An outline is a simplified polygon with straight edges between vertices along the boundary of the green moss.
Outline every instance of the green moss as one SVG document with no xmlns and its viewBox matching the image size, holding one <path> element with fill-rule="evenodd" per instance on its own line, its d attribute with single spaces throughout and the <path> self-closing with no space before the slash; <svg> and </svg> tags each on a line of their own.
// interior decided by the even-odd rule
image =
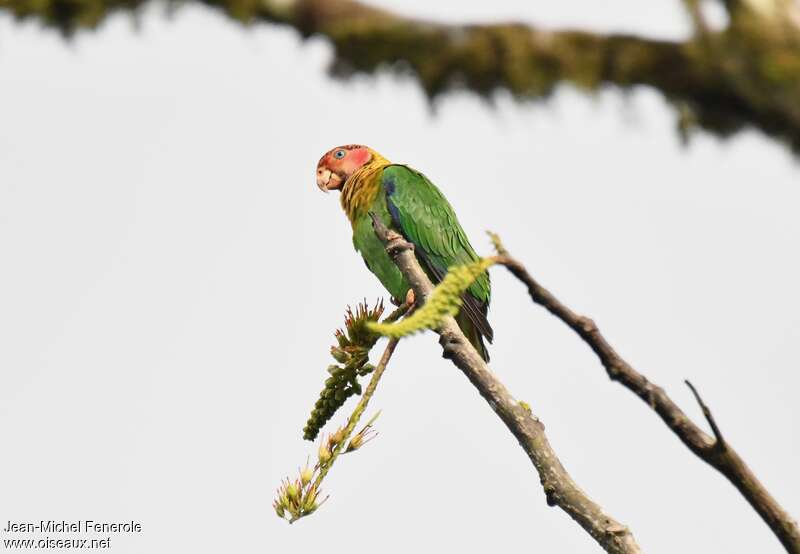
<svg viewBox="0 0 800 554">
<path fill-rule="evenodd" d="M 654 87 L 677 106 L 676 117 L 723 137 L 751 125 L 800 151 L 800 34 L 794 27 L 766 20 L 748 11 L 737 14 L 728 30 L 682 43 L 646 39 L 627 35 L 602 35 L 574 31 L 544 32 L 521 25 L 448 26 L 410 20 L 348 0 L 298 0 L 296 4 L 266 0 L 200 0 L 244 25 L 259 21 L 286 23 L 296 28 L 305 37 L 321 33 L 332 41 L 336 54 L 334 67 L 339 76 L 386 70 L 412 72 L 431 99 L 455 89 L 467 89 L 488 98 L 498 89 L 507 89 L 519 100 L 546 98 L 563 82 L 590 93 L 608 84 L 624 89 L 642 85 Z M 20 19 L 37 19 L 69 36 L 79 29 L 95 29 L 111 12 L 136 10 L 147 0 L 0 0 L 0 8 Z"/>
</svg>

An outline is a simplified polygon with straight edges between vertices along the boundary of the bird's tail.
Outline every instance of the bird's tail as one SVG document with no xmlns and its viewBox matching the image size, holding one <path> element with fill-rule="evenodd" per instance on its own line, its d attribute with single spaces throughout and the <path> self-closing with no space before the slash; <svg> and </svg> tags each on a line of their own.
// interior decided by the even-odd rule
<svg viewBox="0 0 800 554">
<path fill-rule="evenodd" d="M 475 325 L 471 321 L 466 312 L 462 310 L 456 317 L 456 321 L 464 334 L 484 360 L 484 361 L 488 363 L 490 358 L 482 335 Z"/>
</svg>

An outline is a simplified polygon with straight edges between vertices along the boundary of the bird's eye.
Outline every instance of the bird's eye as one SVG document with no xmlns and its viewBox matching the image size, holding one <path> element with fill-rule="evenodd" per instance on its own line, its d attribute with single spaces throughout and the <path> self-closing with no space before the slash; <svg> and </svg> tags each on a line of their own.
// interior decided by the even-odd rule
<svg viewBox="0 0 800 554">
<path fill-rule="evenodd" d="M 340 149 L 335 152 L 334 157 L 338 159 L 341 159 L 345 157 L 345 151 Z"/>
</svg>

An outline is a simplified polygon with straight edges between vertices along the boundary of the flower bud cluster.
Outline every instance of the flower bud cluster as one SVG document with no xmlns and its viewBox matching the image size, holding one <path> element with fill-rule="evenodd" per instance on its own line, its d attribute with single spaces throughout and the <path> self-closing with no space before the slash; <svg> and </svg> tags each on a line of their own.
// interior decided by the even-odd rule
<svg viewBox="0 0 800 554">
<path fill-rule="evenodd" d="M 327 379 L 317 401 L 303 430 L 303 435 L 306 440 L 315 440 L 321 429 L 332 417 L 348 398 L 354 395 L 360 395 L 363 390 L 357 378 L 370 374 L 375 367 L 368 363 L 369 352 L 380 336 L 368 329 L 367 322 L 377 322 L 383 312 L 383 304 L 379 301 L 374 308 L 369 308 L 366 303 L 359 304 L 354 312 L 348 307 L 345 317 L 345 329 L 336 331 L 335 336 L 338 343 L 331 347 L 331 354 L 338 364 L 329 366 L 327 370 L 330 375 Z"/>
<path fill-rule="evenodd" d="M 376 437 L 378 433 L 374 429 L 371 423 L 368 423 L 365 427 L 351 438 L 345 452 L 351 452 L 357 450 Z"/>
<path fill-rule="evenodd" d="M 321 440 L 317 454 L 317 462 L 312 468 L 308 464 L 300 470 L 297 478 L 293 480 L 286 478 L 277 491 L 276 498 L 273 502 L 273 507 L 280 518 L 286 519 L 291 523 L 298 519 L 314 512 L 322 504 L 317 502 L 319 492 L 318 487 L 322 479 L 330 467 L 334 457 L 334 452 L 351 452 L 357 450 L 377 436 L 377 432 L 373 429 L 373 424 L 379 415 L 380 411 L 369 420 L 366 425 L 347 442 L 346 429 L 344 425 Z"/>
<path fill-rule="evenodd" d="M 300 470 L 297 478 L 293 480 L 288 478 L 283 481 L 276 494 L 276 498 L 273 502 L 273 507 L 280 518 L 293 522 L 300 518 L 313 513 L 323 502 L 318 502 L 319 491 L 313 482 L 318 470 L 319 466 L 312 468 L 306 466 Z"/>
</svg>

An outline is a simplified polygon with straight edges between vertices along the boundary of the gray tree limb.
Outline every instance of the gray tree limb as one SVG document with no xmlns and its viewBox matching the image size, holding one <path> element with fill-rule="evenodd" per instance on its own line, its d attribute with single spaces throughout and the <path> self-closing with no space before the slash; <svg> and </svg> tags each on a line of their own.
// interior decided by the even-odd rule
<svg viewBox="0 0 800 554">
<path fill-rule="evenodd" d="M 437 331 L 445 358 L 450 359 L 465 375 L 517 439 L 538 472 L 549 505 L 559 507 L 571 517 L 609 553 L 620 554 L 632 554 L 641 552 L 630 530 L 612 517 L 578 487 L 561 463 L 546 437 L 544 426 L 527 405 L 516 400 L 497 377 L 491 372 L 485 362 L 465 337 L 452 317 L 448 317 Z M 433 286 L 419 265 L 413 251 L 413 246 L 397 233 L 389 230 L 377 219 L 373 217 L 373 226 L 377 235 L 386 246 L 386 251 L 410 284 L 418 304 L 424 303 L 433 290 Z"/>
<path fill-rule="evenodd" d="M 652 383 L 619 355 L 601 333 L 594 321 L 574 312 L 535 280 L 523 265 L 499 246 L 500 254 L 497 260 L 525 285 L 533 302 L 542 306 L 572 329 L 596 354 L 605 368 L 610 379 L 619 383 L 638 396 L 659 415 L 670 430 L 697 456 L 725 476 L 740 492 L 769 527 L 790 554 L 800 554 L 800 531 L 797 524 L 766 489 L 740 456 L 724 438 L 711 412 L 691 383 L 686 380 L 715 436 L 710 436 L 697 426 L 665 392 L 663 388 Z"/>
</svg>

